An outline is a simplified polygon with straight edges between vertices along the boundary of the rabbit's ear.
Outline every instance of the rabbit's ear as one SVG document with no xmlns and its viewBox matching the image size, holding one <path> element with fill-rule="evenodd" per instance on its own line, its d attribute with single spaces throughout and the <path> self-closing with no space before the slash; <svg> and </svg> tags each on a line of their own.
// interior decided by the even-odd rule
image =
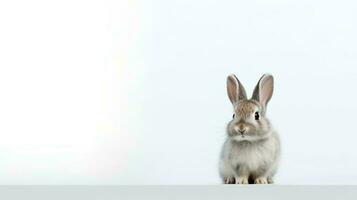
<svg viewBox="0 0 357 200">
<path fill-rule="evenodd" d="M 273 93 L 274 85 L 274 80 L 272 75 L 268 74 L 264 74 L 260 79 L 254 90 L 253 94 L 252 99 L 257 100 L 262 105 L 265 107 L 271 98 Z"/>
<path fill-rule="evenodd" d="M 240 100 L 247 99 L 246 93 L 244 88 L 243 86 L 238 79 L 234 74 L 227 76 L 227 91 L 230 101 L 234 104 Z"/>
</svg>

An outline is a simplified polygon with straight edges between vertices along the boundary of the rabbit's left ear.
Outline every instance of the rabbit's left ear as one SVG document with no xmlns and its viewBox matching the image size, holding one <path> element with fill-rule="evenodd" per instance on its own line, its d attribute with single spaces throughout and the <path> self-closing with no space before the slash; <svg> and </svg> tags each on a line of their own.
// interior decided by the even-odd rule
<svg viewBox="0 0 357 200">
<path fill-rule="evenodd" d="M 254 90 L 253 94 L 252 99 L 257 100 L 262 105 L 266 108 L 267 104 L 271 98 L 273 93 L 274 85 L 274 80 L 272 75 L 268 74 L 264 74 L 260 79 Z"/>
</svg>

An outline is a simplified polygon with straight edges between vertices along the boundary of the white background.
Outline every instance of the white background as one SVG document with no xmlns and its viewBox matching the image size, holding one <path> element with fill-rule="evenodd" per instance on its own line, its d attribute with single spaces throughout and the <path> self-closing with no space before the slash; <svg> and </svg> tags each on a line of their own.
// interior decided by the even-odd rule
<svg viewBox="0 0 357 200">
<path fill-rule="evenodd" d="M 208 0 L 184 1 L 144 0 L 122 1 L 20 1 L 0 1 L 0 184 L 220 184 L 217 167 L 219 152 L 225 137 L 225 125 L 232 117 L 232 109 L 226 94 L 226 75 L 235 73 L 250 93 L 262 74 L 268 72 L 275 76 L 275 92 L 269 106 L 268 115 L 281 136 L 283 151 L 280 170 L 276 178 L 277 184 L 357 184 L 357 155 L 355 115 L 357 109 L 355 87 L 357 83 L 357 39 L 356 14 L 357 4 L 353 1 L 324 1 L 320 0 L 280 1 L 216 1 Z"/>
</svg>

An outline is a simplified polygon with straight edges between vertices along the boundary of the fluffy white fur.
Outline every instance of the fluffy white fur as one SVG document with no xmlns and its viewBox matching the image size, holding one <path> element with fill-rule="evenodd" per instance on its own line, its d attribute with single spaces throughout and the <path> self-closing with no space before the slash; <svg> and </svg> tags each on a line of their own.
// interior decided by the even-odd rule
<svg viewBox="0 0 357 200">
<path fill-rule="evenodd" d="M 234 138 L 227 138 L 223 146 L 219 167 L 220 175 L 224 183 L 232 183 L 233 179 L 235 179 L 237 184 L 244 184 L 236 180 L 247 179 L 244 183 L 248 183 L 248 178 L 255 180 L 259 178 L 264 178 L 271 183 L 275 174 L 277 170 L 278 163 L 280 151 L 280 146 L 278 137 L 276 133 L 272 132 L 267 138 L 259 140 L 255 138 L 253 141 L 248 139 L 246 140 L 241 139 L 238 141 Z M 237 137 L 242 137 L 240 136 L 234 136 Z M 228 179 L 232 181 L 226 180 Z"/>
</svg>

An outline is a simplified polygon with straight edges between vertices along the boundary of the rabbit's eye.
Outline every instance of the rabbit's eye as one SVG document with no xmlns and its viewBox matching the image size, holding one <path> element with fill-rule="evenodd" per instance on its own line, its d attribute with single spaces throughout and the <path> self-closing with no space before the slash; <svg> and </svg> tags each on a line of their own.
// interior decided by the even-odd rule
<svg viewBox="0 0 357 200">
<path fill-rule="evenodd" d="M 259 116 L 260 117 L 258 112 L 255 112 L 255 120 L 259 120 Z"/>
<path fill-rule="evenodd" d="M 232 118 L 236 117 L 235 116 L 235 114 L 233 114 Z"/>
</svg>

